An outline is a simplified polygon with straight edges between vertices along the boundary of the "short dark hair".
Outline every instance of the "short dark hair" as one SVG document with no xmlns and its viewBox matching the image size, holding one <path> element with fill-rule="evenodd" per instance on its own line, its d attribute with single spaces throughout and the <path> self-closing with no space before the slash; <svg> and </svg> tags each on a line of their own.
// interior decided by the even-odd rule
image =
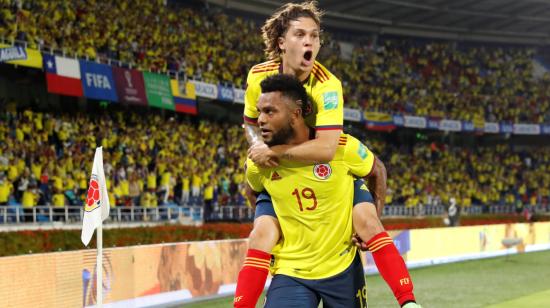
<svg viewBox="0 0 550 308">
<path fill-rule="evenodd" d="M 275 74 L 277 75 L 272 75 L 266 78 L 260 83 L 261 91 L 262 93 L 281 92 L 281 95 L 293 101 L 297 105 L 301 108 L 302 112 L 302 116 L 307 115 L 309 111 L 308 98 L 306 91 L 303 85 L 298 78 L 292 75 L 286 74 Z"/>
</svg>

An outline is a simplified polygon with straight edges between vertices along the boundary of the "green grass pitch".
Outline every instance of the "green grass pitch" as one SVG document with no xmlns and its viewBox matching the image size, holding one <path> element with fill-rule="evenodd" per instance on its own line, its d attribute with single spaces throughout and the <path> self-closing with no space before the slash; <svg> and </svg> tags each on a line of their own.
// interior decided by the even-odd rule
<svg viewBox="0 0 550 308">
<path fill-rule="evenodd" d="M 415 294 L 419 303 L 425 308 L 438 307 L 485 307 L 498 308 L 537 307 L 550 307 L 550 251 L 542 251 L 495 258 L 440 265 L 411 270 L 411 274 L 415 287 Z M 379 275 L 368 275 L 367 282 L 369 307 L 399 307 L 388 287 Z M 187 304 L 179 307 L 213 308 L 232 306 L 232 297 L 218 299 Z"/>
</svg>

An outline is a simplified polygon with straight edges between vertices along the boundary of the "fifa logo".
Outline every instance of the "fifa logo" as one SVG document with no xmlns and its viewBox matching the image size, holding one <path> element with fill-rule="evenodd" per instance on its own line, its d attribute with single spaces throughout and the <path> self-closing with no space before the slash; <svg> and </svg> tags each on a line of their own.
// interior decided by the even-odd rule
<svg viewBox="0 0 550 308">
<path fill-rule="evenodd" d="M 130 88 L 134 88 L 132 82 L 132 77 L 130 71 L 125 71 L 124 74 L 125 77 L 128 85 Z"/>
<path fill-rule="evenodd" d="M 410 284 L 410 279 L 408 278 L 402 278 L 401 280 L 400 278 L 400 282 L 399 280 L 401 286 Z"/>
</svg>

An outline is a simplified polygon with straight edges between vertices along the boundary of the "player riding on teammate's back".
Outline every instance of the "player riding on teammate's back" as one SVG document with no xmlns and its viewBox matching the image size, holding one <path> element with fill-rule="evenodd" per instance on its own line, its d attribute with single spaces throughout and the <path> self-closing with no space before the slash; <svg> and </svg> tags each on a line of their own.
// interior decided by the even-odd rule
<svg viewBox="0 0 550 308">
<path fill-rule="evenodd" d="M 341 82 L 323 66 L 315 60 L 320 48 L 320 20 L 321 14 L 313 1 L 300 4 L 289 3 L 283 6 L 268 19 L 262 28 L 263 38 L 270 61 L 259 64 L 253 67 L 248 73 L 244 115 L 246 136 L 251 145 L 248 156 L 258 167 L 276 167 L 279 159 L 310 164 L 327 163 L 333 159 L 340 141 L 343 124 L 343 96 Z M 258 115 L 257 104 L 260 94 L 260 82 L 268 76 L 279 73 L 289 74 L 297 77 L 304 87 L 311 103 L 304 111 L 307 124 L 314 129 L 315 138 L 293 145 L 282 144 L 269 147 L 262 141 L 262 135 L 270 132 L 260 130 L 257 124 Z M 383 208 L 386 189 L 386 175 L 384 165 L 379 159 L 375 158 L 373 172 L 366 183 L 374 198 L 374 206 L 366 206 L 362 204 L 353 208 L 353 228 L 366 243 L 365 247 L 379 248 L 372 254 L 380 272 L 394 293 L 400 305 L 414 301 L 412 281 L 404 263 L 391 239 L 384 229 L 378 217 Z M 249 248 L 246 259 L 238 278 L 235 307 L 250 307 L 254 306 L 264 286 L 272 249 L 281 237 L 281 231 L 269 194 L 263 193 L 258 196 L 253 230 L 249 238 Z M 359 196 L 361 192 L 354 191 Z M 401 281 L 408 281 L 404 285 Z"/>
</svg>

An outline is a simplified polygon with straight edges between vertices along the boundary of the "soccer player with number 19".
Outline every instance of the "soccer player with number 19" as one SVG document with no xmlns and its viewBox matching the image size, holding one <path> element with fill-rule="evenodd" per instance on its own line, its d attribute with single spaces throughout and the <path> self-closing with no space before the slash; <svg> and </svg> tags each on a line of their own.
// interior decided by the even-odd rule
<svg viewBox="0 0 550 308">
<path fill-rule="evenodd" d="M 311 164 L 327 163 L 333 159 L 341 139 L 343 120 L 343 98 L 341 82 L 324 67 L 315 60 L 320 48 L 320 13 L 313 2 L 298 4 L 289 3 L 283 6 L 268 19 L 262 29 L 266 50 L 271 60 L 255 66 L 250 70 L 247 80 L 244 115 L 246 136 L 252 146 L 249 152 L 249 158 L 259 167 L 276 167 L 280 159 Z M 298 145 L 279 145 L 268 147 L 261 138 L 268 131 L 261 131 L 257 124 L 259 113 L 256 105 L 260 94 L 260 82 L 267 77 L 279 73 L 292 74 L 300 80 L 308 95 L 311 104 L 303 107 L 307 125 L 315 129 L 315 138 Z M 414 302 L 413 285 L 405 265 L 390 237 L 384 230 L 379 218 L 384 204 L 385 186 L 376 186 L 376 181 L 368 181 L 367 185 L 374 196 L 374 206 L 356 206 L 353 210 L 353 220 L 354 228 L 364 242 L 366 248 L 371 250 L 379 271 L 392 290 L 400 305 L 410 302 Z M 257 196 L 257 204 L 253 230 L 249 238 L 249 249 L 242 269 L 239 275 L 235 299 L 234 307 L 253 307 L 262 291 L 267 277 L 272 249 L 281 237 L 279 224 L 268 194 L 263 193 Z M 383 169 L 382 161 L 376 159 L 374 164 Z"/>
</svg>

